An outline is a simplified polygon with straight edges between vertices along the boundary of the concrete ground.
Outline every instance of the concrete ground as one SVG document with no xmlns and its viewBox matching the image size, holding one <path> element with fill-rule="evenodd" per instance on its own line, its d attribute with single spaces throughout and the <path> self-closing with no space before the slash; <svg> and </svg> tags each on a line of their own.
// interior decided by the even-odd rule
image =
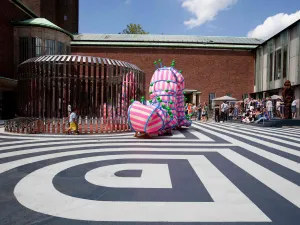
<svg viewBox="0 0 300 225">
<path fill-rule="evenodd" d="M 42 224 L 50 225 L 83 225 L 87 224 L 116 225 L 152 225 L 156 224 L 217 225 L 300 225 L 300 130 L 292 128 L 276 128 L 250 127 L 242 124 L 205 122 L 201 123 L 194 122 L 191 128 L 175 131 L 173 136 L 159 137 L 149 140 L 134 139 L 132 133 L 109 135 L 76 136 L 54 135 L 19 135 L 6 133 L 0 127 L 0 225 Z"/>
</svg>

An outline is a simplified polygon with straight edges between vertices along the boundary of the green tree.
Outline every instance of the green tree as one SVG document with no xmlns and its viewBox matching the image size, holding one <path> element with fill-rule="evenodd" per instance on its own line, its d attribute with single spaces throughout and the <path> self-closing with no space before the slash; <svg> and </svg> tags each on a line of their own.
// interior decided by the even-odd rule
<svg viewBox="0 0 300 225">
<path fill-rule="evenodd" d="M 128 27 L 121 32 L 123 34 L 149 34 L 149 32 L 144 31 L 141 25 L 139 24 L 134 24 L 130 23 L 130 24 L 126 26 Z"/>
</svg>

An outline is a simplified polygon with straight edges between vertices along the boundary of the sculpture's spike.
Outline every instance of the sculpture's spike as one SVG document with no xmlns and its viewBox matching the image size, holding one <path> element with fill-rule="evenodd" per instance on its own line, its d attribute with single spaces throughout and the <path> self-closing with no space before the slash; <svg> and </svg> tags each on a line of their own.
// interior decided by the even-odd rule
<svg viewBox="0 0 300 225">
<path fill-rule="evenodd" d="M 160 67 L 163 67 L 162 62 L 162 60 L 160 59 L 157 61 L 160 63 Z"/>
<path fill-rule="evenodd" d="M 182 70 L 179 70 L 179 73 L 182 73 Z"/>
</svg>

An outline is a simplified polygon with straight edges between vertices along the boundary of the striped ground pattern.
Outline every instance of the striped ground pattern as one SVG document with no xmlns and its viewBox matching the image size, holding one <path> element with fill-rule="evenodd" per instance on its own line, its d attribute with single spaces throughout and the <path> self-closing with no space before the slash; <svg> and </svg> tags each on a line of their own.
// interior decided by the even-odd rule
<svg viewBox="0 0 300 225">
<path fill-rule="evenodd" d="M 195 123 L 189 128 L 174 132 L 173 136 L 158 137 L 150 140 L 133 139 L 133 133 L 94 135 L 90 136 L 40 135 L 27 135 L 9 134 L 0 129 L 0 225 L 44 224 L 59 225 L 63 224 L 88 225 L 154 225 L 158 224 L 213 225 L 300 225 L 300 129 L 292 128 L 271 128 L 255 127 L 239 124 L 206 122 L 208 123 Z"/>
</svg>

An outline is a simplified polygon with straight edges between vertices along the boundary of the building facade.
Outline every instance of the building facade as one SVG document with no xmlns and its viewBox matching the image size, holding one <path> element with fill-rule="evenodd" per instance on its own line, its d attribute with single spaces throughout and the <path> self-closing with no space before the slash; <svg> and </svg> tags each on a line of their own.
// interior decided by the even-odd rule
<svg viewBox="0 0 300 225">
<path fill-rule="evenodd" d="M 254 50 L 261 42 L 261 40 L 248 38 L 218 37 L 210 37 L 174 35 L 87 35 L 83 34 L 76 35 L 71 43 L 73 55 L 87 55 L 117 59 L 127 61 L 137 65 L 146 73 L 146 84 L 149 84 L 155 69 L 153 62 L 162 59 L 164 65 L 170 65 L 174 58 L 176 61 L 176 68 L 183 71 L 188 98 L 188 102 L 195 103 L 203 102 L 210 103 L 212 98 L 230 95 L 238 99 L 242 99 L 243 95 L 247 94 L 253 91 L 255 67 L 255 55 Z"/>
<path fill-rule="evenodd" d="M 275 95 L 282 95 L 282 89 L 285 81 L 290 79 L 293 89 L 294 89 L 295 99 L 300 99 L 300 20 L 299 20 L 274 36 L 267 40 L 257 47 L 256 52 L 256 58 L 255 62 L 256 66 L 255 73 L 254 97 L 259 98 Z M 299 104 L 297 108 L 299 109 Z"/>
<path fill-rule="evenodd" d="M 27 7 L 35 13 L 38 17 L 47 19 L 48 20 L 65 30 L 69 31 L 70 33 L 77 34 L 78 32 L 79 10 L 79 0 L 21 0 Z"/>
<path fill-rule="evenodd" d="M 28 0 L 24 1 L 14 0 L 5 0 L 1 3 L 0 14 L 0 43 L 1 45 L 0 52 L 0 116 L 3 120 L 14 116 L 16 112 L 16 105 L 11 103 L 17 101 L 16 93 L 17 85 L 16 74 L 18 65 L 29 58 L 50 54 L 54 55 L 59 54 L 70 54 L 70 43 L 73 37 L 71 33 L 54 24 L 45 18 L 39 18 L 42 1 L 34 1 Z"/>
</svg>

